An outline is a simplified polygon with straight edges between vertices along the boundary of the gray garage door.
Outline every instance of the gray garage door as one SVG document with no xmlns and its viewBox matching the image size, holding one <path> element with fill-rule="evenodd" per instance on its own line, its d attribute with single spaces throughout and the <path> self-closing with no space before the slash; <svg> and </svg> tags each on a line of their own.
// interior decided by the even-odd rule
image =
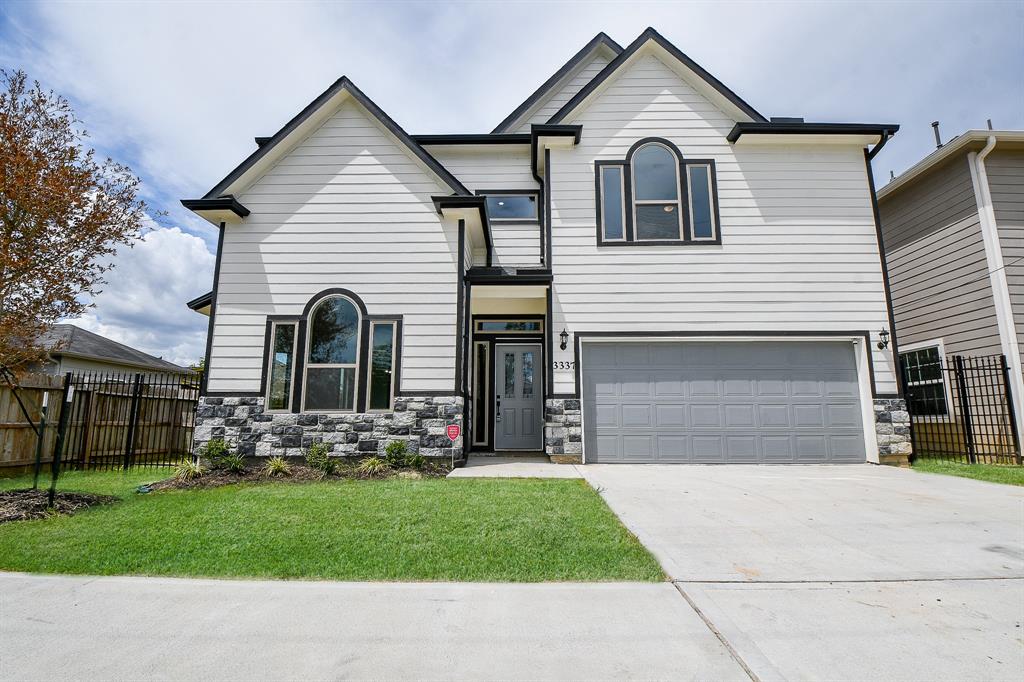
<svg viewBox="0 0 1024 682">
<path fill-rule="evenodd" d="M 584 343 L 583 353 L 584 442 L 587 462 L 676 463 L 839 463 L 866 461 L 853 345 L 848 342 L 793 342 L 660 342 Z"/>
</svg>

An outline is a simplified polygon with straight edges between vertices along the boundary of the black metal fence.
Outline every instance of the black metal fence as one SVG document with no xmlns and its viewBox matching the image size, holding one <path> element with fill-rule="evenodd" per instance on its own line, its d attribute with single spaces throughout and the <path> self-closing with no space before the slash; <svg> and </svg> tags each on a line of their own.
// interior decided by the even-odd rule
<svg viewBox="0 0 1024 682">
<path fill-rule="evenodd" d="M 185 375 L 146 373 L 114 373 L 84 372 L 65 374 L 61 404 L 68 408 L 61 441 L 61 466 L 83 469 L 113 469 L 118 468 L 176 466 L 190 455 L 201 378 L 197 374 Z"/>
<path fill-rule="evenodd" d="M 915 458 L 930 458 L 973 463 L 1021 464 L 1020 435 L 1017 430 L 1006 359 L 1001 355 L 971 357 L 955 355 L 944 358 L 933 351 L 929 353 L 907 353 L 901 360 Z"/>
</svg>

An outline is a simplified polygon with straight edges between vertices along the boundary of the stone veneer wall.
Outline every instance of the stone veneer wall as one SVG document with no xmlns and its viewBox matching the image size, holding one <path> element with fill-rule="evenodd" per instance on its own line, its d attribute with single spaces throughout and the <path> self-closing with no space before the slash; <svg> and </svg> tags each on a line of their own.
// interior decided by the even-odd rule
<svg viewBox="0 0 1024 682">
<path fill-rule="evenodd" d="M 545 403 L 545 453 L 554 461 L 560 463 L 580 463 L 582 459 L 581 401 L 574 399 L 548 399 Z M 910 435 L 910 419 L 904 399 L 875 399 L 874 404 L 875 426 L 880 463 L 907 467 L 912 450 Z"/>
<path fill-rule="evenodd" d="M 330 444 L 336 456 L 359 457 L 381 454 L 389 441 L 403 439 L 407 441 L 409 450 L 427 457 L 463 458 L 462 436 L 452 443 L 445 432 L 448 424 L 456 424 L 463 428 L 463 398 L 447 396 L 427 397 L 396 396 L 393 411 L 384 413 L 265 413 L 263 397 L 223 397 L 201 396 L 197 409 L 194 436 L 194 452 L 212 439 L 222 438 L 242 455 L 264 457 L 278 455 L 288 457 L 304 456 L 304 450 L 317 441 Z"/>
<path fill-rule="evenodd" d="M 875 428 L 879 453 L 879 463 L 884 464 L 902 466 L 909 466 L 912 447 L 910 432 L 910 419 L 905 399 L 874 399 Z"/>
<path fill-rule="evenodd" d="M 545 452 L 554 463 L 572 464 L 582 462 L 582 415 L 580 399 L 546 399 L 545 404 L 545 431 L 544 436 Z"/>
</svg>

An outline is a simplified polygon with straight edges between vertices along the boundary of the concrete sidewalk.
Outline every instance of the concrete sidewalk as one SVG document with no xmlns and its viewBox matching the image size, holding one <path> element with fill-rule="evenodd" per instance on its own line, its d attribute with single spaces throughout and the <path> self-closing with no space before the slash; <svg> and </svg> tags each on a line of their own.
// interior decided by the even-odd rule
<svg viewBox="0 0 1024 682">
<path fill-rule="evenodd" d="M 532 584 L 358 583 L 190 580 L 150 578 L 104 578 L 0 574 L 0 679 L 154 680 L 488 679 L 688 679 L 749 680 L 744 670 L 670 584 Z"/>
<path fill-rule="evenodd" d="M 476 478 L 480 477 L 509 478 L 584 478 L 575 465 L 554 464 L 546 457 L 508 456 L 470 456 L 466 465 L 452 470 L 449 474 L 448 478 Z"/>
</svg>

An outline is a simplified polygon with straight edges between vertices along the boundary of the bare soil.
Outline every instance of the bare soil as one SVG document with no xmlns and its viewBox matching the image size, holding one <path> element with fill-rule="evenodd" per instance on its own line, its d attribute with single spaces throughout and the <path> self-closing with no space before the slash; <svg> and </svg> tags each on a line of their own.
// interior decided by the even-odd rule
<svg viewBox="0 0 1024 682">
<path fill-rule="evenodd" d="M 114 496 L 72 492 L 57 492 L 55 496 L 54 509 L 48 509 L 48 490 L 40 490 L 24 489 L 22 490 L 0 491 L 0 523 L 24 520 L 44 518 L 56 513 L 70 515 L 94 506 L 115 503 L 120 499 Z"/>
<path fill-rule="evenodd" d="M 428 463 L 421 469 L 400 468 L 390 470 L 379 475 L 368 476 L 359 472 L 356 464 L 346 462 L 338 465 L 333 473 L 325 476 L 319 471 L 299 463 L 290 463 L 290 471 L 287 475 L 281 474 L 270 476 L 265 473 L 262 467 L 251 465 L 241 472 L 231 472 L 224 470 L 210 470 L 198 478 L 186 481 L 180 481 L 172 477 L 145 486 L 153 491 L 161 490 L 210 488 L 240 483 L 278 482 L 285 483 L 304 483 L 328 480 L 381 480 L 395 478 L 443 478 L 452 470 L 448 464 Z"/>
</svg>

